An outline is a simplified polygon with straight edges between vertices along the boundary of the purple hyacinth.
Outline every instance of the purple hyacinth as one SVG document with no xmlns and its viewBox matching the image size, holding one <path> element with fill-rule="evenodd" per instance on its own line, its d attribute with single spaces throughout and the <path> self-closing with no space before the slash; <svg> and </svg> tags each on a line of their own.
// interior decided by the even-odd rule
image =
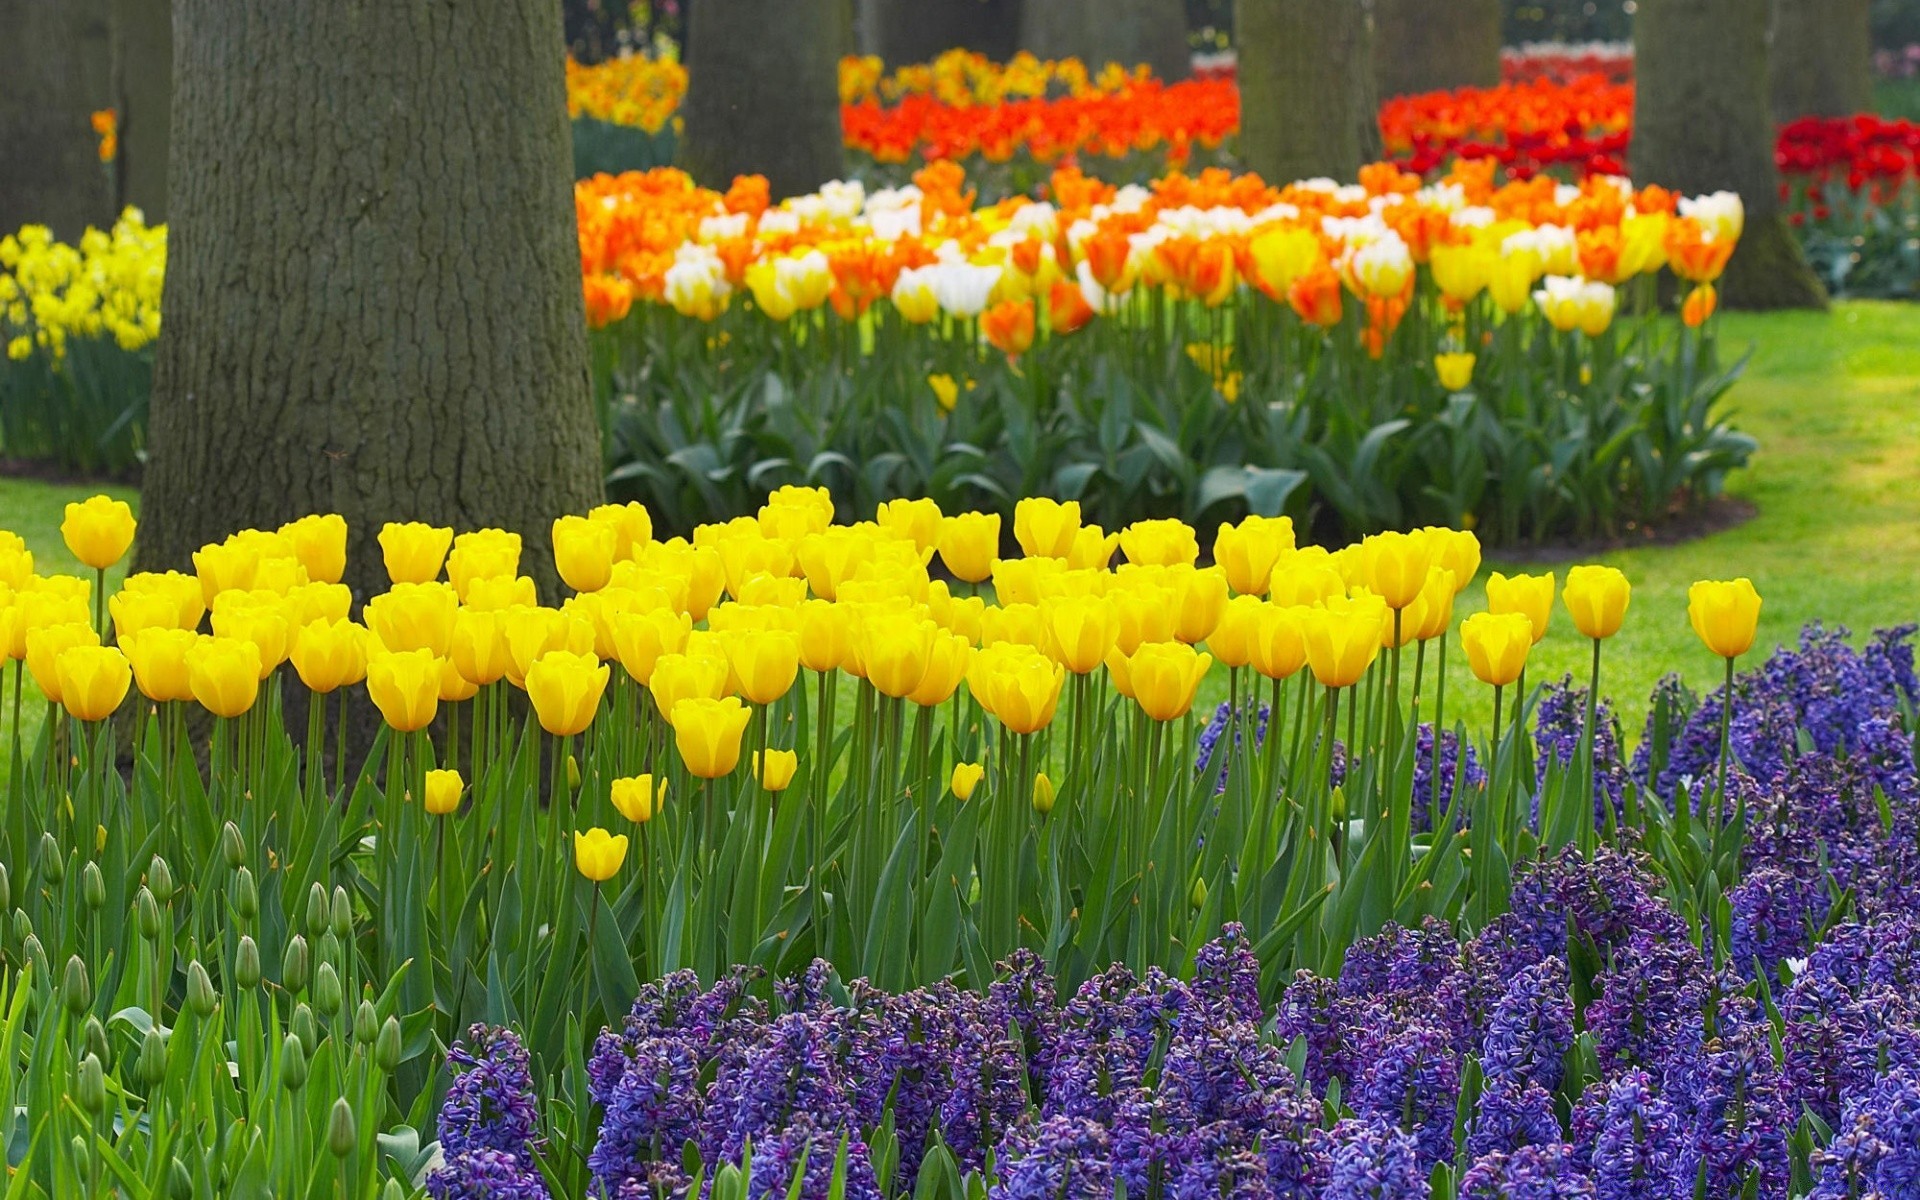
<svg viewBox="0 0 1920 1200">
<path fill-rule="evenodd" d="M 1517 972 L 1493 1008 L 1481 1045 L 1481 1064 L 1490 1081 L 1534 1082 L 1551 1091 L 1562 1077 L 1565 1056 L 1572 1043 L 1574 1027 L 1572 1000 L 1566 963 L 1555 956 Z"/>
<path fill-rule="evenodd" d="M 1446 817 L 1453 797 L 1456 778 L 1462 778 L 1469 789 L 1484 787 L 1488 777 L 1472 744 L 1465 746 L 1463 769 L 1461 765 L 1460 739 L 1452 730 L 1441 733 L 1438 771 L 1438 803 L 1434 799 L 1434 730 L 1431 723 L 1420 723 L 1415 747 L 1411 815 L 1414 832 L 1432 831 L 1435 821 Z M 1456 828 L 1465 828 L 1467 816 L 1464 805 L 1451 816 Z"/>
<path fill-rule="evenodd" d="M 1115 1193 L 1108 1132 L 1100 1124 L 1080 1118 L 1054 1116 L 1009 1137 L 1007 1159 L 1000 1164 L 1000 1178 L 988 1193 L 990 1200 L 1108 1200 Z"/>
<path fill-rule="evenodd" d="M 1415 1139 L 1386 1122 L 1349 1118 L 1318 1134 L 1318 1149 L 1324 1165 L 1317 1193 L 1319 1200 L 1423 1200 L 1430 1195 L 1428 1174 L 1421 1164 Z"/>
<path fill-rule="evenodd" d="M 1632 1069 L 1610 1084 L 1593 1083 L 1576 1110 L 1574 1125 L 1576 1145 L 1585 1151 L 1598 1197 L 1604 1200 L 1678 1200 L 1691 1195 L 1691 1181 L 1683 1177 L 1679 1121 L 1668 1103 L 1655 1094 L 1646 1072 Z"/>
<path fill-rule="evenodd" d="M 1511 1152 L 1497 1151 L 1478 1157 L 1461 1177 L 1458 1192 L 1459 1200 L 1582 1200 L 1595 1196 L 1596 1190 L 1592 1179 L 1578 1170 L 1568 1149 L 1563 1143 L 1530 1145 Z"/>
<path fill-rule="evenodd" d="M 1213 761 L 1215 750 L 1231 725 L 1233 732 L 1232 745 L 1234 752 L 1233 761 L 1244 758 L 1244 724 L 1248 710 L 1254 711 L 1255 726 L 1254 747 L 1256 751 L 1264 745 L 1270 714 L 1269 706 L 1249 700 L 1244 702 L 1238 717 L 1227 702 L 1220 702 L 1199 736 L 1194 767 L 1195 774 L 1203 774 L 1215 768 Z M 1221 763 L 1216 795 L 1225 792 L 1231 764 Z"/>
<path fill-rule="evenodd" d="M 683 1146 L 698 1140 L 706 1096 L 699 1079 L 701 1064 L 697 1054 L 684 1038 L 672 1036 L 645 1039 L 637 1046 L 621 1078 L 604 1099 L 600 1135 L 588 1160 L 593 1176 L 608 1192 L 643 1169 L 651 1161 L 679 1161 Z"/>
<path fill-rule="evenodd" d="M 1729 955 L 1732 967 L 1747 979 L 1754 979 L 1756 970 L 1775 977 L 1782 960 L 1804 954 L 1815 928 L 1824 921 L 1830 901 L 1825 884 L 1797 877 L 1776 867 L 1762 866 L 1751 872 L 1726 895 L 1731 912 Z"/>
<path fill-rule="evenodd" d="M 820 1126 L 809 1114 L 796 1115 L 790 1124 L 763 1141 L 755 1141 L 747 1191 L 749 1200 L 780 1200 L 793 1194 L 792 1185 L 799 1179 L 798 1198 L 813 1200 L 882 1200 L 865 1143 L 845 1130 Z M 844 1152 L 844 1167 L 841 1190 L 836 1198 L 833 1181 Z"/>
<path fill-rule="evenodd" d="M 447 1054 L 453 1078 L 439 1112 L 438 1133 L 443 1152 L 451 1158 L 469 1151 L 491 1150 L 506 1156 L 526 1172 L 535 1169 L 538 1145 L 536 1104 L 527 1051 L 512 1031 L 476 1024 Z"/>
<path fill-rule="evenodd" d="M 1704 1180 L 1707 1195 L 1751 1195 L 1760 1200 L 1785 1200 L 1789 1185 L 1789 1138 L 1794 1121 L 1784 1079 L 1774 1065 L 1770 1048 L 1761 1037 L 1739 1034 L 1711 1043 L 1694 1063 L 1670 1073 L 1665 1085 L 1685 1126 L 1680 1174 L 1687 1179 Z"/>
<path fill-rule="evenodd" d="M 739 1161 L 749 1140 L 758 1144 L 803 1114 L 820 1129 L 850 1128 L 854 1117 L 849 1091 L 841 1077 L 825 1024 L 798 1013 L 777 1018 L 754 1050 L 737 1066 L 723 1067 L 712 1086 L 711 1107 L 701 1150 L 709 1161 Z"/>
<path fill-rule="evenodd" d="M 1386 1024 L 1363 1038 L 1359 1053 L 1360 1073 L 1346 1099 L 1358 1115 L 1396 1124 L 1414 1136 L 1423 1169 L 1452 1156 L 1453 1146 L 1452 1129 L 1459 1099 L 1461 1064 L 1449 1034 L 1428 1024 Z"/>
<path fill-rule="evenodd" d="M 448 1156 L 442 1165 L 429 1173 L 425 1187 L 432 1200 L 552 1200 L 538 1171 L 523 1165 L 512 1155 L 499 1150 L 481 1147 L 456 1152 Z"/>
<path fill-rule="evenodd" d="M 1900 1070 L 1878 1081 L 1872 1089 L 1849 1100 L 1832 1146 L 1814 1158 L 1819 1180 L 1808 1200 L 1852 1200 L 1856 1198 L 1907 1197 L 1920 1195 L 1920 1075 Z"/>
<path fill-rule="evenodd" d="M 1569 676 L 1544 688 L 1535 712 L 1535 777 L 1532 811 L 1536 828 L 1550 764 L 1556 764 L 1562 772 L 1575 769 L 1580 760 L 1585 734 L 1587 689 L 1577 686 Z M 1619 726 L 1608 703 L 1603 699 L 1597 704 L 1593 747 L 1594 791 L 1594 819 L 1597 827 L 1605 828 L 1609 809 L 1616 822 L 1623 818 L 1624 791 L 1629 775 L 1621 755 Z"/>
<path fill-rule="evenodd" d="M 1532 1146 L 1554 1145 L 1561 1142 L 1565 1134 L 1555 1113 L 1552 1096 L 1537 1082 L 1507 1078 L 1489 1082 L 1468 1122 L 1467 1153 L 1475 1157 Z"/>
</svg>

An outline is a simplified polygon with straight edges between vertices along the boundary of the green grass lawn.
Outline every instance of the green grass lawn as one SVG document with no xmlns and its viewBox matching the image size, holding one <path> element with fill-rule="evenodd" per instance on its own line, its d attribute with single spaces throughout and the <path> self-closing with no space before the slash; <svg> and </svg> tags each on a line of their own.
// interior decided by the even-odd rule
<svg viewBox="0 0 1920 1200">
<path fill-rule="evenodd" d="M 1699 578 L 1751 577 L 1764 599 L 1760 650 L 1791 640 L 1810 619 L 1845 624 L 1858 634 L 1920 616 L 1920 379 L 1920 306 L 1861 301 L 1839 304 L 1831 314 L 1729 315 L 1723 327 L 1722 348 L 1731 355 L 1751 343 L 1755 357 L 1731 396 L 1737 423 L 1762 443 L 1750 469 L 1732 479 L 1729 490 L 1754 502 L 1759 515 L 1742 525 L 1686 544 L 1609 552 L 1592 558 L 1624 569 L 1635 587 L 1625 629 L 1607 647 L 1602 692 L 1615 701 L 1630 739 L 1638 737 L 1650 691 L 1661 674 L 1677 669 L 1699 689 L 1717 685 L 1720 667 L 1695 640 L 1685 618 L 1687 585 Z M 57 532 L 65 503 L 101 490 L 92 486 L 0 478 L 0 526 L 26 537 L 41 571 L 78 570 Z M 1588 650 L 1557 603 L 1552 634 L 1536 651 L 1530 680 L 1545 680 L 1569 671 L 1584 680 Z M 1492 715 L 1486 690 L 1473 685 L 1455 648 L 1448 710 L 1481 725 Z M 1532 564 L 1503 557 L 1485 569 L 1553 570 L 1563 578 L 1568 562 Z M 1464 593 L 1456 619 L 1483 605 L 1478 584 Z M 38 706 L 30 704 L 30 731 L 37 723 Z M 135 499 L 126 489 L 108 488 L 110 493 Z"/>
</svg>

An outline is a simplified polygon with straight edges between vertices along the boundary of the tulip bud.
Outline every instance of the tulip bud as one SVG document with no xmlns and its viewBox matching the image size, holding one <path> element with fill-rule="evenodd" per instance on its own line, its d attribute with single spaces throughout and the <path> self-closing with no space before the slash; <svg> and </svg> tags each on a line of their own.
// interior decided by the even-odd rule
<svg viewBox="0 0 1920 1200">
<path fill-rule="evenodd" d="M 296 1005 L 290 1025 L 291 1031 L 300 1041 L 306 1053 L 310 1056 L 318 1045 L 319 1036 L 316 1018 L 311 1007 L 303 1002 Z"/>
<path fill-rule="evenodd" d="M 82 1108 L 89 1114 L 96 1115 L 105 1107 L 106 1093 L 103 1063 L 96 1055 L 89 1053 L 82 1060 L 76 1072 L 75 1097 Z"/>
<path fill-rule="evenodd" d="M 341 943 L 329 932 L 323 932 L 314 944 L 315 958 L 319 961 L 338 961 L 341 953 Z"/>
<path fill-rule="evenodd" d="M 229 869 L 238 869 L 245 861 L 245 843 L 240 830 L 234 822 L 228 820 L 223 827 L 220 842 L 223 858 Z"/>
<path fill-rule="evenodd" d="M 43 832 L 38 847 L 39 870 L 46 883 L 52 886 L 58 886 L 64 880 L 65 860 L 57 841 L 51 832 Z"/>
<path fill-rule="evenodd" d="M 327 894 L 322 884 L 316 881 L 310 888 L 307 902 L 305 920 L 308 936 L 316 939 L 326 932 L 328 919 L 328 901 Z"/>
<path fill-rule="evenodd" d="M 340 941 L 345 942 L 351 937 L 353 930 L 352 910 L 348 894 L 343 886 L 336 886 L 332 895 L 332 899 L 329 931 Z"/>
<path fill-rule="evenodd" d="M 309 944 L 304 936 L 296 934 L 289 941 L 283 957 L 281 984 L 290 992 L 297 993 L 305 989 L 310 979 L 311 967 Z"/>
<path fill-rule="evenodd" d="M 1049 776 L 1044 771 L 1035 775 L 1032 794 L 1032 805 L 1035 812 L 1042 816 L 1050 814 L 1055 806 L 1056 789 Z"/>
<path fill-rule="evenodd" d="M 29 933 L 23 940 L 23 956 L 28 962 L 35 978 L 47 978 L 50 974 L 50 965 L 42 943 L 35 934 Z"/>
<path fill-rule="evenodd" d="M 331 1015 L 339 1012 L 342 1002 L 342 984 L 332 963 L 323 960 L 316 971 L 314 988 L 315 1002 L 321 1012 Z"/>
<path fill-rule="evenodd" d="M 390 1074 L 399 1066 L 403 1047 L 401 1026 L 396 1017 L 390 1015 L 382 1024 L 374 1044 L 373 1058 L 375 1066 L 382 1072 Z"/>
<path fill-rule="evenodd" d="M 357 1139 L 357 1133 L 353 1112 L 345 1096 L 336 1099 L 331 1111 L 327 1131 L 327 1144 L 330 1151 L 336 1158 L 344 1158 L 354 1150 Z"/>
<path fill-rule="evenodd" d="M 5 863 L 0 863 L 0 911 L 12 908 L 10 890 L 10 873 Z"/>
<path fill-rule="evenodd" d="M 86 965 L 79 956 L 73 955 L 67 962 L 61 988 L 61 1001 L 70 1013 L 76 1016 L 86 1011 L 92 1001 L 92 992 Z"/>
<path fill-rule="evenodd" d="M 97 912 L 105 905 L 106 895 L 104 877 L 97 863 L 89 861 L 82 869 L 82 898 L 90 912 Z"/>
<path fill-rule="evenodd" d="M 250 868 L 243 866 L 236 871 L 232 893 L 233 904 L 236 912 L 243 921 L 250 922 L 258 915 L 259 909 L 258 887 Z"/>
<path fill-rule="evenodd" d="M 382 1189 L 381 1200 L 405 1200 L 406 1194 L 405 1190 L 396 1178 L 389 1177 Z"/>
<path fill-rule="evenodd" d="M 353 1034 L 355 1041 L 363 1046 L 371 1045 L 378 1035 L 378 1018 L 377 1013 L 371 1001 L 363 998 L 355 1011 Z"/>
<path fill-rule="evenodd" d="M 169 866 L 164 858 L 157 855 L 152 859 L 147 879 L 148 886 L 158 901 L 164 904 L 172 898 L 174 891 L 174 883 Z"/>
<path fill-rule="evenodd" d="M 162 930 L 162 921 L 158 901 L 148 886 L 142 886 L 136 896 L 136 922 L 140 935 L 148 941 L 157 940 Z"/>
<path fill-rule="evenodd" d="M 218 997 L 206 968 L 196 959 L 189 964 L 187 992 L 188 1006 L 194 1014 L 204 1019 L 212 1015 L 218 1003 Z"/>
<path fill-rule="evenodd" d="M 1201 876 L 1196 878 L 1190 890 L 1189 899 L 1192 908 L 1198 909 L 1204 906 L 1209 896 L 1209 890 L 1205 878 Z"/>
<path fill-rule="evenodd" d="M 297 1034 L 289 1033 L 283 1041 L 281 1060 L 281 1076 L 284 1086 L 291 1092 L 297 1092 L 304 1086 L 309 1074 L 308 1056 L 301 1039 Z"/>
<path fill-rule="evenodd" d="M 16 941 L 24 942 L 33 932 L 32 920 L 23 909 L 16 908 L 13 913 L 12 922 L 13 936 Z"/>
<path fill-rule="evenodd" d="M 242 935 L 238 942 L 235 960 L 234 979 L 239 988 L 250 989 L 259 986 L 262 976 L 262 968 L 259 950 L 253 938 L 249 935 Z"/>
<path fill-rule="evenodd" d="M 89 1014 L 82 1026 L 82 1044 L 87 1052 L 93 1054 L 101 1060 L 103 1064 L 110 1065 L 112 1060 L 111 1048 L 104 1026 L 96 1015 Z"/>
<path fill-rule="evenodd" d="M 143 1040 L 135 1068 L 136 1078 L 142 1086 L 151 1089 L 158 1086 L 165 1077 L 167 1065 L 167 1042 L 157 1028 L 150 1027 Z"/>
<path fill-rule="evenodd" d="M 77 1172 L 84 1176 L 91 1171 L 91 1144 L 85 1135 L 76 1134 L 70 1141 L 71 1159 Z"/>
<path fill-rule="evenodd" d="M 578 791 L 581 785 L 582 779 L 579 763 L 574 755 L 569 754 L 567 758 L 567 774 L 569 791 Z"/>
<path fill-rule="evenodd" d="M 171 1162 L 168 1177 L 168 1188 L 169 1200 L 191 1200 L 194 1190 L 191 1177 L 183 1161 L 175 1156 Z"/>
</svg>

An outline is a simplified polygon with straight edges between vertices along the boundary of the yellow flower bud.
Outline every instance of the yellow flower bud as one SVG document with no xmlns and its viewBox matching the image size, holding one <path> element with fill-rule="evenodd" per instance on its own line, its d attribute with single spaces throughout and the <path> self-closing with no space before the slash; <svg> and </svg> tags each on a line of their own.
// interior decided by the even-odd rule
<svg viewBox="0 0 1920 1200">
<path fill-rule="evenodd" d="M 797 753 L 792 750 L 770 749 L 764 752 L 755 751 L 752 756 L 752 769 L 755 778 L 767 791 L 777 793 L 785 790 L 791 783 L 797 771 Z"/>
<path fill-rule="evenodd" d="M 131 545 L 136 529 L 136 522 L 129 503 L 96 494 L 83 502 L 67 502 L 61 529 L 63 540 L 74 556 L 87 566 L 102 570 L 119 562 Z"/>
<path fill-rule="evenodd" d="M 1609 566 L 1581 565 L 1570 568 L 1561 598 L 1580 633 L 1588 638 L 1599 640 L 1610 638 L 1621 628 L 1630 600 L 1631 586 L 1624 572 Z"/>
<path fill-rule="evenodd" d="M 954 765 L 950 780 L 950 789 L 957 799 L 964 802 L 970 799 L 975 789 L 984 776 L 984 767 L 977 763 L 959 762 Z"/>
<path fill-rule="evenodd" d="M 1531 625 L 1527 616 L 1519 612 L 1498 613 L 1484 612 L 1469 617 L 1461 626 L 1461 640 L 1471 669 L 1477 678 L 1492 686 L 1501 687 L 1515 682 L 1524 669 L 1532 644 Z"/>
<path fill-rule="evenodd" d="M 1690 586 L 1688 612 L 1690 624 L 1703 643 L 1718 656 L 1729 659 L 1739 657 L 1750 649 L 1755 638 L 1762 600 L 1749 579 L 1742 577 L 1731 581 L 1699 581 Z"/>
<path fill-rule="evenodd" d="M 458 809 L 464 789 L 464 780 L 456 769 L 435 769 L 426 772 L 424 784 L 424 798 L 423 805 L 427 813 L 438 816 L 450 815 Z"/>
<path fill-rule="evenodd" d="M 624 862 L 629 842 L 627 835 L 611 835 L 603 828 L 595 827 L 583 832 L 576 831 L 574 835 L 575 865 L 580 875 L 595 883 L 602 883 L 616 875 Z"/>
<path fill-rule="evenodd" d="M 668 715 L 675 734 L 677 748 L 689 772 L 701 778 L 719 778 L 731 773 L 738 764 L 742 736 L 751 717 L 751 710 L 742 705 L 738 698 L 729 696 L 723 699 L 691 698 L 678 701 Z"/>
<path fill-rule="evenodd" d="M 427 583 L 438 577 L 452 543 L 453 531 L 449 528 L 433 527 L 420 522 L 390 523 L 384 525 L 378 536 L 388 576 L 393 583 Z"/>
<path fill-rule="evenodd" d="M 627 819 L 636 824 L 644 824 L 652 819 L 665 799 L 666 783 L 661 780 L 656 791 L 655 777 L 649 772 L 638 776 L 614 779 L 611 784 L 611 800 L 615 808 Z"/>
</svg>

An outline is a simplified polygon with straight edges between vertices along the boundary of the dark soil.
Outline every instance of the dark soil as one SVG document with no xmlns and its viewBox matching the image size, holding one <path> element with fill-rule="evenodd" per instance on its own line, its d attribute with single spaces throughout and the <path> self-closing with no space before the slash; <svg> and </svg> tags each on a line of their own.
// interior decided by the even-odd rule
<svg viewBox="0 0 1920 1200">
<path fill-rule="evenodd" d="M 141 470 L 138 466 L 119 472 L 89 473 L 75 471 L 61 464 L 43 460 L 0 457 L 0 477 L 35 480 L 44 483 L 65 485 L 106 484 L 138 487 L 141 479 Z"/>
</svg>

